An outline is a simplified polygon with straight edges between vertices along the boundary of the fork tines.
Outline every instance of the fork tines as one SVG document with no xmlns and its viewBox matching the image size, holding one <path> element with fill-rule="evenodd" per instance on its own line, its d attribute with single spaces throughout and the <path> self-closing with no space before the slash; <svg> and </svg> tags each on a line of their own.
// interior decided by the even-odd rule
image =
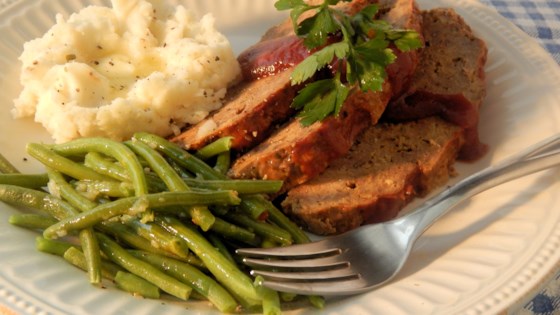
<svg viewBox="0 0 560 315">
<path fill-rule="evenodd" d="M 362 284 L 363 279 L 351 267 L 350 263 L 346 260 L 341 258 L 342 250 L 338 248 L 311 248 L 304 245 L 266 249 L 261 248 L 251 249 L 239 249 L 237 253 L 246 257 L 242 259 L 245 264 L 253 268 L 250 273 L 255 276 L 262 276 L 264 280 L 264 285 L 277 290 L 305 294 L 313 293 L 329 295 L 334 294 L 340 294 L 340 288 L 346 285 L 353 287 Z"/>
</svg>

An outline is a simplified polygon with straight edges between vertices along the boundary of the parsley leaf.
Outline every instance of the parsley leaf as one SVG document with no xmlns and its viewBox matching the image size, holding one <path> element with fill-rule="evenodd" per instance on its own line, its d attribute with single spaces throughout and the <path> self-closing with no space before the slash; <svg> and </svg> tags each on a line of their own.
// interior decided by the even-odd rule
<svg viewBox="0 0 560 315">
<path fill-rule="evenodd" d="M 340 27 L 332 15 L 326 10 L 320 10 L 317 14 L 302 21 L 299 25 L 296 34 L 300 36 L 305 36 L 304 43 L 306 47 L 311 48 L 319 47 L 325 45 L 330 34 L 332 34 L 340 30 Z"/>
<path fill-rule="evenodd" d="M 335 56 L 340 59 L 342 59 L 346 57 L 348 53 L 349 47 L 348 43 L 344 42 L 339 42 L 328 46 L 314 53 L 302 61 L 296 68 L 292 75 L 291 80 L 293 84 L 299 84 L 304 82 L 311 78 L 317 71 L 326 66 L 333 60 Z"/>
<path fill-rule="evenodd" d="M 419 34 L 412 30 L 404 30 L 394 29 L 387 21 L 374 20 L 380 9 L 374 4 L 365 7 L 353 16 L 348 16 L 333 6 L 341 2 L 348 2 L 352 0 L 324 0 L 320 5 L 309 5 L 303 0 L 278 0 L 274 6 L 279 10 L 291 10 L 290 15 L 296 35 L 303 38 L 304 44 L 309 50 L 317 50 L 295 67 L 291 79 L 292 84 L 301 84 L 314 77 L 317 72 L 326 67 L 333 65 L 338 67 L 333 78 L 320 80 L 307 84 L 294 99 L 292 106 L 301 112 L 298 115 L 302 124 L 307 126 L 324 119 L 330 115 L 338 116 L 341 108 L 348 96 L 356 90 L 367 91 L 380 91 L 387 76 L 386 67 L 395 61 L 396 57 L 390 46 L 391 43 L 404 52 L 422 47 Z M 341 39 L 337 42 L 329 43 L 329 38 Z M 313 15 L 306 14 L 309 11 L 315 11 Z M 346 76 L 341 79 L 341 72 Z"/>
<path fill-rule="evenodd" d="M 343 104 L 350 92 L 350 88 L 341 82 L 338 76 L 334 78 L 319 80 L 308 84 L 294 99 L 293 106 L 300 111 L 297 116 L 300 117 L 300 123 L 305 126 L 309 126 L 317 121 L 321 121 L 333 113 L 338 116 Z"/>
<path fill-rule="evenodd" d="M 422 44 L 420 37 L 418 33 L 414 31 L 401 31 L 397 32 L 393 32 L 389 33 L 389 38 L 394 41 L 395 45 L 402 51 L 404 52 L 416 49 L 421 48 Z"/>
</svg>

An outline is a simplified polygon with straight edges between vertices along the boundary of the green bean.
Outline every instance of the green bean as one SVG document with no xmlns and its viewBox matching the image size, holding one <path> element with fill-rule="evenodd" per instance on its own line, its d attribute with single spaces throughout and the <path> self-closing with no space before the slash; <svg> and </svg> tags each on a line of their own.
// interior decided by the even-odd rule
<svg viewBox="0 0 560 315">
<path fill-rule="evenodd" d="M 301 244 L 310 242 L 309 237 L 292 221 L 287 217 L 269 201 L 260 195 L 253 195 L 243 199 L 243 202 L 247 202 L 250 197 L 252 204 L 255 208 L 267 209 L 269 219 L 277 225 L 290 233 L 296 244 Z M 325 306 L 325 301 L 323 297 L 314 295 L 310 295 L 306 297 L 314 307 L 321 309 Z M 242 207 L 247 204 L 246 203 L 242 203 Z"/>
<path fill-rule="evenodd" d="M 19 170 L 12 164 L 11 164 L 9 160 L 5 158 L 1 153 L 0 155 L 0 173 L 7 174 L 19 173 Z"/>
<path fill-rule="evenodd" d="M 206 269 L 206 268 L 200 259 L 188 252 L 185 253 L 180 256 L 177 256 L 160 248 L 153 247 L 149 240 L 139 235 L 131 228 L 118 222 L 112 222 L 106 221 L 96 227 L 103 232 L 111 235 L 116 239 L 125 243 L 134 248 L 153 253 L 166 256 L 180 260 L 202 269 Z"/>
<path fill-rule="evenodd" d="M 100 284 L 102 279 L 101 270 L 101 264 L 100 251 L 97 239 L 94 234 L 93 228 L 87 228 L 79 231 L 80 240 L 83 250 L 84 255 L 86 259 L 87 271 L 89 278 L 90 284 Z"/>
<path fill-rule="evenodd" d="M 243 227 L 247 228 L 251 230 L 255 233 L 263 237 L 268 238 L 277 242 L 283 246 L 292 245 L 292 238 L 291 234 L 287 231 L 274 225 L 261 221 L 253 219 L 241 213 L 229 213 L 224 216 L 227 220 L 235 223 Z"/>
<path fill-rule="evenodd" d="M 139 132 L 134 134 L 133 138 L 142 142 L 162 153 L 170 158 L 190 172 L 201 176 L 206 179 L 226 179 L 226 176 L 217 172 L 203 161 L 179 147 L 178 145 L 174 144 L 159 136 L 143 132 Z"/>
<path fill-rule="evenodd" d="M 236 262 L 225 244 L 216 234 L 211 233 L 206 235 L 207 238 L 214 247 L 227 259 L 231 262 L 236 265 Z"/>
<path fill-rule="evenodd" d="M 117 287 L 124 291 L 140 296 L 147 298 L 155 299 L 159 299 L 160 295 L 159 288 L 147 281 L 142 278 L 135 275 L 131 273 L 119 271 L 116 275 L 114 280 Z"/>
<path fill-rule="evenodd" d="M 255 286 L 261 295 L 263 299 L 262 307 L 263 309 L 263 315 L 279 315 L 282 313 L 280 304 L 280 300 L 278 292 L 268 288 L 263 285 L 264 279 L 260 276 L 255 277 Z"/>
<path fill-rule="evenodd" d="M 150 282 L 166 292 L 183 300 L 187 300 L 192 290 L 192 288 L 176 279 L 162 272 L 152 265 L 134 257 L 108 237 L 103 234 L 97 234 L 102 251 L 113 261 L 128 271 Z"/>
<path fill-rule="evenodd" d="M 147 161 L 150 167 L 164 182 L 170 191 L 178 192 L 179 191 L 191 191 L 189 187 L 160 154 L 145 143 L 136 140 L 125 143 L 136 153 Z M 199 225 L 203 231 L 207 231 L 211 227 L 215 220 L 213 214 L 209 211 L 207 207 L 197 206 L 188 209 L 191 218 L 195 224 Z"/>
<path fill-rule="evenodd" d="M 204 160 L 222 153 L 227 152 L 231 149 L 231 145 L 233 141 L 233 137 L 222 137 L 208 144 L 202 148 L 198 150 L 195 154 L 198 158 Z"/>
<path fill-rule="evenodd" d="M 252 283 L 251 279 L 226 258 L 216 249 L 198 232 L 193 228 L 189 228 L 176 219 L 171 217 L 162 218 L 156 217 L 156 223 L 185 240 L 190 248 L 204 263 L 210 272 L 215 276 L 218 281 L 232 292 L 236 292 L 251 305 L 259 305 L 261 300 Z"/>
<path fill-rule="evenodd" d="M 166 158 L 166 160 L 169 164 L 181 178 L 194 178 L 194 175 L 190 174 L 187 170 L 182 167 L 172 159 Z"/>
<path fill-rule="evenodd" d="M 49 187 L 50 192 L 54 195 L 58 195 L 65 200 L 74 207 L 80 211 L 87 211 L 92 209 L 97 206 L 97 204 L 78 193 L 66 180 L 61 173 L 51 168 L 47 168 L 47 173 L 50 180 Z"/>
<path fill-rule="evenodd" d="M 147 281 L 131 273 L 127 272 L 121 267 L 109 261 L 104 260 L 102 263 L 102 274 L 104 278 L 114 281 L 117 287 L 127 292 L 144 297 L 156 299 L 160 297 L 159 288 Z M 73 265 L 83 270 L 87 270 L 86 259 L 83 253 L 78 248 L 71 247 L 63 253 L 64 259 Z"/>
<path fill-rule="evenodd" d="M 101 283 L 101 261 L 98 244 L 92 228 L 87 228 L 80 231 L 80 239 L 82 243 L 83 250 L 86 260 L 87 270 L 89 277 L 90 283 L 95 284 Z M 94 208 L 96 204 L 90 201 L 76 192 L 70 184 L 68 183 L 60 172 L 50 169 L 47 170 L 50 181 L 49 184 L 49 189 L 56 191 L 72 205 L 81 211 L 86 211 Z"/>
<path fill-rule="evenodd" d="M 79 213 L 71 205 L 49 194 L 42 192 L 21 187 L 6 185 L 0 185 L 0 200 L 14 205 L 34 208 L 43 211 L 60 220 L 71 217 Z M 80 241 L 87 246 L 95 243 L 91 239 L 91 233 L 81 232 L 80 235 Z M 95 283 L 98 279 L 98 271 L 93 268 L 97 268 L 95 264 L 92 264 L 92 269 L 91 280 Z M 59 222 L 44 230 L 46 231 L 61 222 Z"/>
<path fill-rule="evenodd" d="M 119 222 L 114 222 L 106 221 L 96 226 L 99 230 L 103 232 L 111 235 L 120 242 L 123 242 L 132 247 L 136 248 L 156 254 L 168 256 L 190 262 L 193 256 L 188 254 L 186 258 L 177 257 L 169 252 L 157 247 L 152 246 L 151 242 L 147 239 L 139 235 L 130 227 Z"/>
<path fill-rule="evenodd" d="M 27 174 L 12 173 L 8 174 L 0 174 L 0 184 L 6 184 L 25 187 L 29 188 L 38 189 L 46 186 L 48 182 L 48 178 L 46 174 Z"/>
<path fill-rule="evenodd" d="M 47 253 L 52 254 L 59 256 L 63 256 L 64 252 L 65 252 L 70 248 L 75 246 L 67 242 L 51 240 L 46 239 L 40 236 L 37 236 L 35 242 L 37 250 Z"/>
<path fill-rule="evenodd" d="M 310 240 L 307 234 L 301 229 L 292 221 L 281 211 L 277 208 L 271 202 L 260 195 L 253 195 L 243 199 L 246 203 L 250 197 L 250 199 L 254 207 L 266 209 L 268 214 L 268 218 L 277 225 L 287 231 L 291 234 L 293 239 L 296 244 L 308 243 Z M 242 204 L 243 207 L 246 204 Z"/>
<path fill-rule="evenodd" d="M 71 205 L 56 197 L 42 191 L 11 185 L 4 185 L 0 184 L 0 201 L 3 201 L 9 204 L 21 207 L 27 207 L 39 210 L 45 212 L 55 218 L 60 220 L 73 215 L 77 213 L 77 212 Z"/>
<path fill-rule="evenodd" d="M 104 157 L 101 153 L 97 152 L 90 152 L 85 155 L 84 160 L 84 165 L 94 170 L 99 173 L 121 181 L 127 181 L 131 179 L 125 168 L 111 161 Z"/>
<path fill-rule="evenodd" d="M 191 189 L 188 186 L 166 161 L 166 159 L 145 143 L 138 141 L 129 141 L 125 143 L 132 151 L 146 160 L 149 166 L 164 182 L 170 191 L 187 191 Z"/>
<path fill-rule="evenodd" d="M 211 208 L 211 210 L 214 214 L 219 216 L 228 213 L 230 210 L 230 208 L 226 206 L 221 206 L 213 205 Z"/>
<path fill-rule="evenodd" d="M 310 295 L 306 297 L 312 305 L 316 308 L 319 309 L 323 309 L 325 305 L 325 299 L 321 296 L 314 295 Z"/>
<path fill-rule="evenodd" d="M 148 191 L 147 184 L 143 169 L 137 157 L 127 146 L 122 143 L 110 140 L 106 138 L 81 138 L 62 144 L 53 145 L 52 149 L 56 152 L 62 155 L 69 155 L 86 154 L 93 151 L 105 154 L 114 158 L 126 168 L 133 184 L 136 196 L 140 196 L 146 194 Z M 97 179 L 95 178 L 87 178 L 90 179 Z"/>
<path fill-rule="evenodd" d="M 214 168 L 218 173 L 223 174 L 225 175 L 229 169 L 231 164 L 231 153 L 229 152 L 224 152 L 217 155 L 216 160 L 214 167 Z"/>
<path fill-rule="evenodd" d="M 130 182 L 130 177 L 125 168 L 103 157 L 100 153 L 96 152 L 89 152 L 85 157 L 84 164 L 89 167 L 101 174 L 103 174 L 120 181 L 126 182 Z M 166 186 L 157 175 L 150 173 L 145 173 L 146 178 L 149 192 L 160 192 L 166 190 Z"/>
<path fill-rule="evenodd" d="M 70 247 L 62 253 L 63 258 L 71 264 L 87 272 L 87 264 L 86 257 L 82 251 L 75 247 Z M 103 278 L 110 280 L 114 280 L 116 275 L 118 271 L 124 271 L 124 269 L 118 265 L 110 261 L 103 259 L 101 262 L 102 267 L 101 269 Z"/>
<path fill-rule="evenodd" d="M 189 187 L 214 190 L 222 189 L 223 190 L 234 190 L 241 194 L 259 194 L 263 193 L 265 194 L 278 192 L 282 186 L 283 182 L 274 180 L 253 180 L 251 179 L 247 180 L 239 179 L 217 180 L 184 179 L 183 180 Z"/>
<path fill-rule="evenodd" d="M 236 225 L 230 223 L 216 216 L 216 221 L 210 230 L 213 232 L 221 235 L 226 238 L 235 240 L 243 242 L 248 244 L 255 245 L 257 240 L 256 234 L 249 230 Z"/>
<path fill-rule="evenodd" d="M 276 241 L 268 237 L 264 237 L 261 242 L 260 245 L 261 248 L 271 248 L 275 247 L 282 246 L 282 244 L 280 244 Z"/>
<path fill-rule="evenodd" d="M 110 197 L 116 198 L 129 197 L 134 195 L 134 189 L 129 182 L 104 181 L 90 180 L 81 180 L 74 183 L 76 190 L 85 194 L 88 196 L 92 196 L 88 199 L 94 199 L 101 195 L 105 197 Z"/>
<path fill-rule="evenodd" d="M 226 204 L 235 205 L 239 203 L 239 199 L 235 192 L 229 191 L 201 192 L 192 192 L 165 192 L 145 195 L 140 197 L 132 197 L 124 198 L 102 204 L 93 209 L 78 214 L 58 222 L 45 230 L 42 234 L 47 238 L 54 238 L 64 236 L 70 231 L 77 230 L 93 226 L 101 222 L 120 215 L 124 215 L 135 216 L 144 212 L 149 208 L 156 209 L 160 207 L 180 205 L 189 206 L 195 205 Z"/>
<path fill-rule="evenodd" d="M 244 195 L 241 203 L 239 209 L 251 217 L 255 219 L 261 220 L 263 221 L 267 219 L 269 214 L 269 207 L 270 205 L 264 202 L 266 199 L 260 195 L 249 195 L 245 196 Z"/>
<path fill-rule="evenodd" d="M 287 302 L 292 302 L 298 295 L 299 294 L 288 292 L 279 292 L 280 298 L 282 301 Z"/>
<path fill-rule="evenodd" d="M 150 241 L 151 246 L 162 249 L 176 256 L 186 259 L 189 253 L 189 249 L 186 243 L 181 239 L 170 233 L 158 225 L 147 223 L 143 223 L 137 220 L 129 220 L 125 223 L 134 230 L 139 235 Z"/>
<path fill-rule="evenodd" d="M 128 173 L 125 168 L 112 161 L 111 162 L 108 158 L 104 158 L 101 153 L 93 152 L 89 152 L 85 157 L 84 164 L 89 167 L 102 174 L 106 175 L 123 182 L 130 182 L 130 177 Z M 151 192 L 160 192 L 166 190 L 165 184 L 157 175 L 150 172 L 145 172 L 146 179 L 148 182 L 148 190 Z"/>
<path fill-rule="evenodd" d="M 258 246 L 258 239 L 255 233 L 246 229 L 228 222 L 224 220 L 219 217 L 215 217 L 215 221 L 210 230 L 211 231 L 221 235 L 229 239 L 240 241 L 247 244 L 254 246 Z M 173 207 L 167 207 L 158 209 L 158 213 L 168 214 L 172 214 L 176 217 L 181 218 L 190 219 L 190 215 L 182 210 L 181 208 Z M 225 209 L 228 207 L 226 206 L 213 207 L 216 208 Z M 220 214 L 222 215 L 228 212 L 225 211 Z"/>
<path fill-rule="evenodd" d="M 147 173 L 146 174 L 146 179 L 147 177 L 150 192 L 159 192 L 168 191 L 168 188 L 158 175 L 151 172 Z"/>
<path fill-rule="evenodd" d="M 34 214 L 28 213 L 30 214 L 14 214 L 9 217 L 9 223 L 13 225 L 29 229 L 43 230 L 47 228 L 58 221 L 52 217 L 44 215 Z"/>
<path fill-rule="evenodd" d="M 227 313 L 233 313 L 237 307 L 237 303 L 230 293 L 213 279 L 191 265 L 160 255 L 138 251 L 130 251 L 131 255 L 150 263 L 185 283 L 189 284 L 197 292 L 208 299 L 219 311 Z"/>
<path fill-rule="evenodd" d="M 58 154 L 44 145 L 35 143 L 29 143 L 26 148 L 28 153 L 46 166 L 57 170 L 74 178 L 81 179 L 90 179 L 107 180 L 108 178 L 83 165 L 77 163 L 72 160 Z"/>
<path fill-rule="evenodd" d="M 198 226 L 204 231 L 208 231 L 212 226 L 215 222 L 216 218 L 208 209 L 208 207 L 204 207 L 196 206 L 198 207 L 193 207 L 187 208 L 192 221 L 194 223 Z"/>
<path fill-rule="evenodd" d="M 209 180 L 220 180 L 227 179 L 227 176 L 215 170 L 209 166 L 203 161 L 190 154 L 175 144 L 170 142 L 165 139 L 155 135 L 142 132 L 134 134 L 135 139 L 143 142 L 161 152 L 173 160 L 178 164 L 194 174 L 200 175 L 203 178 Z M 249 213 L 254 218 L 262 218 L 263 216 L 267 217 L 267 208 L 268 204 L 261 202 L 260 199 L 254 199 L 258 197 L 265 198 L 260 196 L 248 196 L 241 199 L 241 208 Z"/>
</svg>

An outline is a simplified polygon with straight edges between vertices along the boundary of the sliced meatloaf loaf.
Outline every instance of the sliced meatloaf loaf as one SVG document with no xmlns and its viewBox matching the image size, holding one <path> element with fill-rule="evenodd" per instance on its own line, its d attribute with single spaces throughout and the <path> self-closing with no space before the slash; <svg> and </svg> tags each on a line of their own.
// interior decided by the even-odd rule
<svg viewBox="0 0 560 315">
<path fill-rule="evenodd" d="M 400 210 L 416 196 L 425 194 L 434 188 L 445 183 L 453 173 L 452 165 L 464 141 L 462 129 L 437 117 L 431 117 L 422 120 L 398 124 L 384 123 L 369 128 L 363 133 L 347 155 L 333 162 L 324 173 L 308 182 L 290 190 L 282 204 L 284 211 L 296 221 L 313 233 L 324 235 L 342 233 L 366 223 L 386 221 L 396 216 Z"/>
<path fill-rule="evenodd" d="M 487 48 L 485 42 L 475 36 L 470 28 L 461 17 L 452 9 L 440 8 L 423 12 L 423 33 L 425 41 L 425 47 L 420 54 L 420 62 L 407 91 L 387 107 L 384 118 L 390 121 L 401 121 L 412 120 L 435 115 L 439 115 L 445 119 L 458 125 L 465 129 L 466 143 L 460 154 L 461 159 L 472 160 L 481 156 L 487 148 L 480 143 L 478 133 L 479 110 L 486 93 L 486 87 L 484 67 L 487 57 Z"/>
<path fill-rule="evenodd" d="M 343 106 L 341 113 L 338 117 L 330 117 L 309 127 L 302 127 L 300 121 L 296 118 L 280 128 L 262 143 L 236 160 L 230 169 L 229 176 L 236 178 L 260 178 L 284 180 L 283 192 L 320 174 L 328 166 L 330 162 L 346 154 L 359 134 L 371 124 L 376 124 L 393 94 L 393 85 L 403 86 L 396 81 L 408 79 L 415 69 L 415 65 L 411 58 L 397 58 L 395 62 L 394 71 L 388 73 L 390 78 L 385 83 L 382 91 L 365 93 L 359 92 L 353 93 Z M 412 0 L 387 1 L 392 7 L 387 7 L 383 17 L 400 28 L 420 28 L 420 14 Z"/>
<path fill-rule="evenodd" d="M 390 85 L 386 84 L 385 92 L 353 93 L 346 102 L 341 111 L 339 117 L 331 117 L 307 127 L 302 126 L 298 118 L 283 126 L 275 133 L 259 145 L 236 160 L 229 171 L 229 176 L 235 178 L 256 178 L 285 180 L 281 193 L 290 188 L 305 182 L 323 172 L 330 162 L 346 154 L 356 138 L 371 122 L 371 114 L 380 117 L 391 95 L 390 90 Z M 368 111 L 362 108 L 367 106 L 372 108 Z"/>
</svg>

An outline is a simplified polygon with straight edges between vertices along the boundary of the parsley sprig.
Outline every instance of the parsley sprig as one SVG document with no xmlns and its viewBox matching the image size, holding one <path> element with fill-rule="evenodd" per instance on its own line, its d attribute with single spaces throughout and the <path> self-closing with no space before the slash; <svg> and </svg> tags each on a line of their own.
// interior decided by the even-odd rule
<svg viewBox="0 0 560 315">
<path fill-rule="evenodd" d="M 308 49 L 316 51 L 294 68 L 291 79 L 293 85 L 304 83 L 322 69 L 331 65 L 337 67 L 334 77 L 315 81 L 306 85 L 294 99 L 292 106 L 299 111 L 302 125 L 308 126 L 331 115 L 338 116 L 344 102 L 351 93 L 358 89 L 362 91 L 380 91 L 387 76 L 386 67 L 397 59 L 390 46 L 392 42 L 400 51 L 409 51 L 422 46 L 418 33 L 412 30 L 395 29 L 385 21 L 375 19 L 379 9 L 376 4 L 368 5 L 352 17 L 333 7 L 340 2 L 348 2 L 352 0 L 324 0 L 322 4 L 310 5 L 303 0 L 279 0 L 274 4 L 277 10 L 291 10 L 290 15 L 295 32 L 301 38 Z M 300 17 L 307 11 L 315 11 L 315 13 L 299 22 Z"/>
</svg>

